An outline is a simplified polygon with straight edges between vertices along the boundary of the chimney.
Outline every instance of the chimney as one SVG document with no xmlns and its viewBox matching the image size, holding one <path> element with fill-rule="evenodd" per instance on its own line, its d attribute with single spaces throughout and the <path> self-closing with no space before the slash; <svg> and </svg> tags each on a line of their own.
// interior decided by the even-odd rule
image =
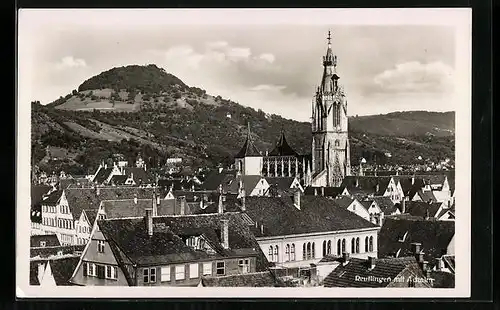
<svg viewBox="0 0 500 310">
<path fill-rule="evenodd" d="M 156 196 L 156 202 L 157 206 L 160 206 L 161 202 L 161 198 L 158 194 L 158 196 Z"/>
<path fill-rule="evenodd" d="M 150 208 L 146 208 L 145 210 L 146 214 L 145 219 L 147 227 L 148 235 L 151 236 L 153 235 L 153 217 L 152 212 L 154 211 Z"/>
<path fill-rule="evenodd" d="M 223 197 L 222 192 L 219 194 L 218 209 L 218 213 L 220 214 L 224 213 Z"/>
<path fill-rule="evenodd" d="M 134 197 L 134 203 L 137 204 L 138 202 L 137 194 L 135 194 Z"/>
<path fill-rule="evenodd" d="M 185 196 L 182 196 L 178 199 L 180 199 L 180 215 L 185 215 L 185 210 L 186 200 Z"/>
<path fill-rule="evenodd" d="M 412 175 L 411 184 L 414 185 L 415 181 L 415 175 Z"/>
<path fill-rule="evenodd" d="M 355 186 L 356 188 L 359 187 L 359 180 L 357 177 L 355 180 Z"/>
<path fill-rule="evenodd" d="M 241 198 L 241 211 L 245 212 L 246 210 L 246 198 L 247 197 L 243 196 Z"/>
<path fill-rule="evenodd" d="M 294 193 L 294 197 L 293 195 L 294 201 L 294 206 L 298 209 L 300 210 L 301 209 L 300 198 L 300 190 L 298 189 L 296 189 Z"/>
<path fill-rule="evenodd" d="M 421 252 L 421 243 L 419 243 L 415 242 L 411 244 L 411 247 L 413 254 L 417 255 L 418 254 Z"/>
<path fill-rule="evenodd" d="M 344 252 L 342 254 L 342 261 L 344 265 L 348 263 L 349 259 L 349 253 L 345 252 Z"/>
<path fill-rule="evenodd" d="M 426 210 L 425 220 L 428 220 L 429 218 L 429 210 L 427 207 Z M 429 202 L 430 204 L 430 201 Z"/>
<path fill-rule="evenodd" d="M 369 269 L 371 270 L 374 269 L 375 265 L 376 258 L 372 256 L 368 256 Z"/>
<path fill-rule="evenodd" d="M 321 190 L 322 196 L 325 196 L 325 188 L 323 187 L 321 187 Z"/>
<path fill-rule="evenodd" d="M 431 277 L 431 269 L 427 269 L 425 272 L 425 275 L 427 279 L 430 279 Z M 433 282 L 432 280 L 431 280 L 427 280 L 430 281 L 431 286 Z"/>
<path fill-rule="evenodd" d="M 428 262 L 426 261 L 422 261 L 421 264 L 422 269 L 424 272 L 427 271 Z"/>
<path fill-rule="evenodd" d="M 378 194 L 378 193 L 380 189 L 379 183 L 377 183 L 375 189 L 376 194 Z"/>
<path fill-rule="evenodd" d="M 96 195 L 99 196 L 100 194 L 100 190 L 99 186 L 96 186 Z"/>
<path fill-rule="evenodd" d="M 157 214 L 157 203 L 156 194 L 154 191 L 152 201 L 152 205 L 153 215 L 156 216 Z"/>
<path fill-rule="evenodd" d="M 317 188 L 314 188 L 314 196 L 317 196 Z"/>
<path fill-rule="evenodd" d="M 222 225 L 221 230 L 221 239 L 224 249 L 228 249 L 229 247 L 229 239 L 228 241 L 229 235 L 229 221 L 226 219 L 225 219 L 220 222 L 222 222 L 221 225 Z"/>
<path fill-rule="evenodd" d="M 416 258 L 419 263 L 423 263 L 424 261 L 424 253 L 422 250 L 420 253 L 416 254 Z"/>
<path fill-rule="evenodd" d="M 401 212 L 403 215 L 406 211 L 406 199 L 404 196 L 401 203 Z"/>
<path fill-rule="evenodd" d="M 311 263 L 310 266 L 310 275 L 309 273 L 310 278 L 309 281 L 312 282 L 316 280 L 317 278 L 317 265 L 313 263 Z"/>
<path fill-rule="evenodd" d="M 224 168 L 220 167 L 218 169 L 219 174 L 222 173 L 223 169 Z"/>
<path fill-rule="evenodd" d="M 45 270 L 45 266 L 44 263 L 38 263 L 38 271 L 37 275 L 40 285 L 42 282 L 42 281 L 44 274 Z"/>
<path fill-rule="evenodd" d="M 262 236 L 264 233 L 264 226 L 265 225 L 261 224 L 260 229 Z"/>
</svg>

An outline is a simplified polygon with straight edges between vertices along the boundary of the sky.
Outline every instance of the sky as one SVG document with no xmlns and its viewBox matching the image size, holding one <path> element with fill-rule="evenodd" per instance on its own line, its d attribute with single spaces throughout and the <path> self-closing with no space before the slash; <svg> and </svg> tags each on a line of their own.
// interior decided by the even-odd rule
<svg viewBox="0 0 500 310">
<path fill-rule="evenodd" d="M 209 94 L 221 96 L 247 106 L 301 121 L 309 120 L 314 91 L 321 81 L 322 69 L 322 56 L 326 53 L 328 29 L 332 31 L 332 48 L 338 59 L 337 70 L 346 93 L 349 115 L 367 115 L 410 110 L 449 111 L 456 110 L 457 79 L 461 77 L 457 72 L 458 58 L 457 28 L 452 24 L 442 23 L 438 16 L 434 16 L 435 23 L 422 21 L 415 12 L 406 19 L 403 14 L 382 16 L 371 11 L 367 15 L 333 11 L 329 13 L 296 10 L 294 17 L 278 12 L 253 11 L 241 12 L 226 11 L 223 15 L 205 11 L 198 15 L 185 11 L 110 11 L 61 10 L 57 11 L 23 11 L 19 16 L 19 32 L 20 90 L 27 101 L 38 100 L 46 104 L 76 89 L 86 79 L 117 66 L 155 64 L 178 77 L 188 85 L 205 89 Z M 428 20 L 433 20 L 432 15 L 424 13 Z M 371 24 L 365 21 L 376 18 Z"/>
</svg>

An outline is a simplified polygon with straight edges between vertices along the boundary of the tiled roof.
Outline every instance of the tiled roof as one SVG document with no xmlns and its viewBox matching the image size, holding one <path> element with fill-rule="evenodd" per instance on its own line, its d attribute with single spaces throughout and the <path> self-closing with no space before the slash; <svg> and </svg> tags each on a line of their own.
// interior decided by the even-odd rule
<svg viewBox="0 0 500 310">
<path fill-rule="evenodd" d="M 133 178 L 137 185 L 138 184 L 148 184 L 154 182 L 153 178 L 147 172 L 147 171 L 142 168 L 132 167 L 125 167 L 124 170 L 124 174 L 130 177 L 133 173 Z"/>
<path fill-rule="evenodd" d="M 137 199 L 137 203 L 135 203 L 134 199 L 128 199 L 124 200 L 108 200 L 102 201 L 102 206 L 106 213 L 107 218 L 115 218 L 134 217 L 143 216 L 145 213 L 145 209 L 152 208 L 153 203 L 151 199 Z"/>
<path fill-rule="evenodd" d="M 430 276 L 430 278 L 434 279 L 433 284 L 433 288 L 454 288 L 455 286 L 455 275 L 451 273 L 443 271 L 431 271 Z"/>
<path fill-rule="evenodd" d="M 110 180 L 110 184 L 119 185 L 123 185 L 128 178 L 128 176 L 124 175 L 113 175 Z"/>
<path fill-rule="evenodd" d="M 345 230 L 352 230 L 366 228 L 377 228 L 377 226 L 349 211 L 340 207 L 332 200 L 324 197 L 314 196 L 301 196 L 301 211 L 294 206 L 291 198 L 287 197 L 276 198 L 272 197 L 246 197 L 246 212 L 253 221 L 257 223 L 257 228 L 253 227 L 252 229 L 257 237 L 290 235 L 295 234 L 312 233 Z M 263 225 L 263 233 L 261 233 L 261 225 Z"/>
<path fill-rule="evenodd" d="M 455 273 L 455 256 L 453 255 L 443 255 L 442 258 L 446 267 L 453 273 Z"/>
<path fill-rule="evenodd" d="M 42 247 L 36 248 L 30 248 L 30 257 L 33 258 L 45 258 L 53 256 L 57 256 L 62 253 L 63 255 L 72 254 L 73 254 L 84 251 L 85 245 L 73 245 L 69 246 L 65 245 L 67 246 L 56 246 L 41 248 Z"/>
<path fill-rule="evenodd" d="M 31 194 L 30 192 L 31 200 L 31 207 L 38 205 L 39 205 L 42 200 L 43 196 L 48 193 L 51 187 L 50 186 L 42 185 L 32 185 L 31 188 Z"/>
<path fill-rule="evenodd" d="M 323 283 L 325 287 L 386 287 L 392 282 L 382 280 L 378 282 L 378 279 L 388 278 L 393 279 L 406 269 L 410 269 L 415 276 L 424 277 L 415 257 L 401 257 L 397 258 L 375 259 L 375 266 L 371 270 L 367 260 L 356 258 L 350 258 L 346 265 L 340 264 L 325 278 Z M 365 281 L 360 281 L 358 277 L 364 278 L 368 279 Z"/>
<path fill-rule="evenodd" d="M 297 156 L 298 154 L 288 143 L 286 140 L 284 132 L 282 130 L 280 137 L 280 138 L 275 147 L 268 155 L 271 156 Z"/>
<path fill-rule="evenodd" d="M 75 218 L 81 215 L 82 210 L 87 209 L 98 209 L 101 201 L 106 200 L 112 200 L 133 199 L 136 194 L 138 199 L 151 199 L 155 188 L 125 187 L 100 187 L 99 189 L 99 195 L 97 195 L 97 189 L 91 188 L 69 188 L 65 190 L 66 197 L 68 200 L 70 210 Z"/>
<path fill-rule="evenodd" d="M 361 200 L 359 201 L 363 206 L 366 210 L 370 210 L 369 209 L 374 200 L 372 199 L 368 199 L 370 200 Z"/>
<path fill-rule="evenodd" d="M 92 225 L 95 223 L 95 219 L 96 219 L 98 214 L 98 210 L 96 209 L 85 209 L 81 211 L 86 213 L 85 214 L 91 226 Z"/>
<path fill-rule="evenodd" d="M 428 217 L 437 217 L 437 212 L 442 204 L 443 203 L 429 203 L 418 201 L 407 201 L 405 207 L 408 214 L 425 218 Z"/>
<path fill-rule="evenodd" d="M 152 237 L 148 237 L 145 218 L 110 220 L 102 220 L 98 222 L 102 231 L 108 240 L 112 240 L 124 253 L 128 257 L 136 263 L 144 265 L 152 265 L 177 262 L 184 262 L 211 259 L 215 258 L 203 251 L 197 251 L 187 246 L 181 237 L 203 235 L 218 254 L 214 257 L 247 256 L 257 256 L 258 271 L 264 270 L 268 264 L 255 239 L 244 222 L 240 214 L 232 213 L 224 214 L 218 214 L 190 216 L 175 216 L 153 217 L 154 233 Z M 229 224 L 229 249 L 224 249 L 220 243 L 221 219 L 227 219 Z"/>
<path fill-rule="evenodd" d="M 43 205 L 56 205 L 60 198 L 62 193 L 62 190 L 57 190 L 50 193 L 50 194 L 44 197 L 40 203 Z"/>
<path fill-rule="evenodd" d="M 340 257 L 336 255 L 332 254 L 328 254 L 322 258 L 319 262 L 319 263 L 323 263 L 334 262 L 338 261 Z"/>
<path fill-rule="evenodd" d="M 235 195 L 226 194 L 222 196 L 225 197 L 223 201 L 223 208 L 224 212 L 240 212 L 241 210 L 241 203 L 240 199 L 238 199 L 236 195 Z M 195 212 L 194 214 L 205 214 L 218 213 L 218 206 L 219 204 L 218 199 L 216 201 L 207 205 L 204 209 L 200 209 Z"/>
<path fill-rule="evenodd" d="M 395 176 L 393 177 L 395 181 L 395 182 L 399 182 L 405 196 L 413 197 L 417 191 L 424 187 L 424 182 L 422 178 L 409 176 Z"/>
<path fill-rule="evenodd" d="M 414 220 L 403 219 L 391 217 L 387 217 L 384 221 L 383 225 L 379 233 L 378 242 L 378 257 L 385 257 L 394 256 L 400 250 L 399 256 L 404 256 L 413 255 L 411 248 L 411 243 L 421 243 L 421 248 L 424 253 L 424 258 L 428 261 L 431 266 L 434 262 L 434 258 L 440 257 L 445 254 L 448 247 L 455 233 L 455 223 L 452 221 L 436 221 Z M 404 242 L 402 237 L 406 234 Z"/>
<path fill-rule="evenodd" d="M 265 272 L 261 272 L 242 274 L 230 275 L 226 276 L 214 277 L 202 277 L 202 285 L 206 287 L 273 287 L 277 286 L 277 282 L 275 278 L 272 273 L 268 271 L 263 271 Z"/>
<path fill-rule="evenodd" d="M 265 177 L 266 180 L 270 186 L 275 186 L 280 190 L 285 190 L 290 189 L 290 188 L 292 184 L 295 179 L 294 177 Z"/>
<path fill-rule="evenodd" d="M 47 234 L 45 235 L 32 235 L 30 238 L 30 246 L 31 248 L 42 247 L 40 243 L 45 241 L 45 247 L 49 247 L 60 246 L 61 244 L 56 234 Z"/>
<path fill-rule="evenodd" d="M 101 184 L 106 181 L 113 169 L 114 168 L 101 168 L 93 180 L 93 182 L 100 184 Z"/>
<path fill-rule="evenodd" d="M 256 156 L 262 156 L 259 151 L 254 144 L 252 140 L 250 132 L 248 132 L 247 137 L 243 146 L 239 152 L 233 157 L 238 158 L 240 158 Z"/>
<path fill-rule="evenodd" d="M 422 201 L 427 202 L 437 202 L 437 200 L 432 191 L 426 190 L 425 191 L 420 189 L 416 193 L 416 195 L 418 195 Z"/>
<path fill-rule="evenodd" d="M 394 212 L 396 212 L 397 208 L 390 198 L 391 197 L 383 196 L 374 196 L 376 197 L 372 197 L 372 198 L 377 204 L 381 210 L 385 215 L 388 215 Z"/>
<path fill-rule="evenodd" d="M 48 262 L 50 265 L 53 277 L 57 286 L 68 286 L 73 285 L 69 281 L 80 259 L 79 257 L 63 257 L 65 258 L 53 259 L 49 260 Z"/>
<path fill-rule="evenodd" d="M 239 190 L 239 187 L 240 179 L 243 183 L 246 195 L 250 195 L 250 194 L 262 178 L 260 175 L 241 175 L 243 176 L 238 176 L 234 179 L 232 180 L 227 189 L 228 194 L 229 193 L 238 194 Z"/>
<path fill-rule="evenodd" d="M 375 196 L 382 196 L 387 188 L 392 177 L 386 176 L 382 177 L 374 176 L 346 176 L 343 180 L 340 187 L 345 188 L 352 194 L 359 193 L 367 194 L 371 194 Z M 378 184 L 378 190 L 376 189 Z"/>
<path fill-rule="evenodd" d="M 233 170 L 224 170 L 220 173 L 216 170 L 215 170 L 208 174 L 206 179 L 201 186 L 202 189 L 207 190 L 215 191 L 219 189 L 219 185 L 223 184 L 223 188 L 225 186 L 227 187 L 230 183 L 236 176 L 236 172 Z"/>
<path fill-rule="evenodd" d="M 208 202 L 212 202 L 217 200 L 219 195 L 217 192 L 211 191 L 204 191 L 178 190 L 174 190 L 173 193 L 174 197 L 178 197 L 182 196 L 185 197 L 186 201 L 189 202 L 198 202 L 203 199 L 203 200 Z"/>
<path fill-rule="evenodd" d="M 332 197 L 334 198 L 341 194 L 343 189 L 342 187 L 306 187 L 304 191 L 305 196 L 306 195 L 322 195 L 322 194 L 324 190 L 324 196 L 328 197 Z"/>
<path fill-rule="evenodd" d="M 346 196 L 340 196 L 336 198 L 335 197 L 334 201 L 336 205 L 342 208 L 346 209 L 351 205 L 354 200 L 353 198 Z"/>
</svg>

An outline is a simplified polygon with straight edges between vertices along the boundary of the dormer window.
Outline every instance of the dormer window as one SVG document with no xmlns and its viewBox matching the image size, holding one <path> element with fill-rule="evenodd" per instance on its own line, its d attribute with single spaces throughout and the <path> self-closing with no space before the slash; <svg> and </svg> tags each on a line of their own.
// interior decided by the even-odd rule
<svg viewBox="0 0 500 310">
<path fill-rule="evenodd" d="M 46 241 L 40 241 L 40 247 L 45 247 L 46 245 Z"/>
<path fill-rule="evenodd" d="M 407 230 L 404 235 L 397 241 L 401 242 L 405 242 L 408 232 Z"/>
</svg>

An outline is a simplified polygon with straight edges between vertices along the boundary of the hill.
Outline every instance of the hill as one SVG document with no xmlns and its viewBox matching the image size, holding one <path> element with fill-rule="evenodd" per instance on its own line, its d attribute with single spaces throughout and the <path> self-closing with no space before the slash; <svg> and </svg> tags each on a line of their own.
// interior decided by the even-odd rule
<svg viewBox="0 0 500 310">
<path fill-rule="evenodd" d="M 204 90 L 186 85 L 177 78 L 154 65 L 142 66 L 130 66 L 111 69 L 87 80 L 76 90 L 46 106 L 32 102 L 32 163 L 47 171 L 63 169 L 67 172 L 81 174 L 94 170 L 101 160 L 115 153 L 121 153 L 132 162 L 139 151 L 148 159 L 150 166 L 162 165 L 167 157 L 182 157 L 185 164 L 195 167 L 204 166 L 213 166 L 221 162 L 232 163 L 232 157 L 243 144 L 249 122 L 257 147 L 263 152 L 270 150 L 277 141 L 281 130 L 285 130 L 289 143 L 300 153 L 310 153 L 311 128 L 309 123 L 285 119 L 280 116 L 267 114 L 220 97 L 208 95 Z M 433 160 L 454 157 L 454 113 L 402 112 L 398 113 L 350 118 L 350 127 L 352 165 L 356 165 L 361 157 L 381 163 L 411 164 L 418 155 Z"/>
</svg>

